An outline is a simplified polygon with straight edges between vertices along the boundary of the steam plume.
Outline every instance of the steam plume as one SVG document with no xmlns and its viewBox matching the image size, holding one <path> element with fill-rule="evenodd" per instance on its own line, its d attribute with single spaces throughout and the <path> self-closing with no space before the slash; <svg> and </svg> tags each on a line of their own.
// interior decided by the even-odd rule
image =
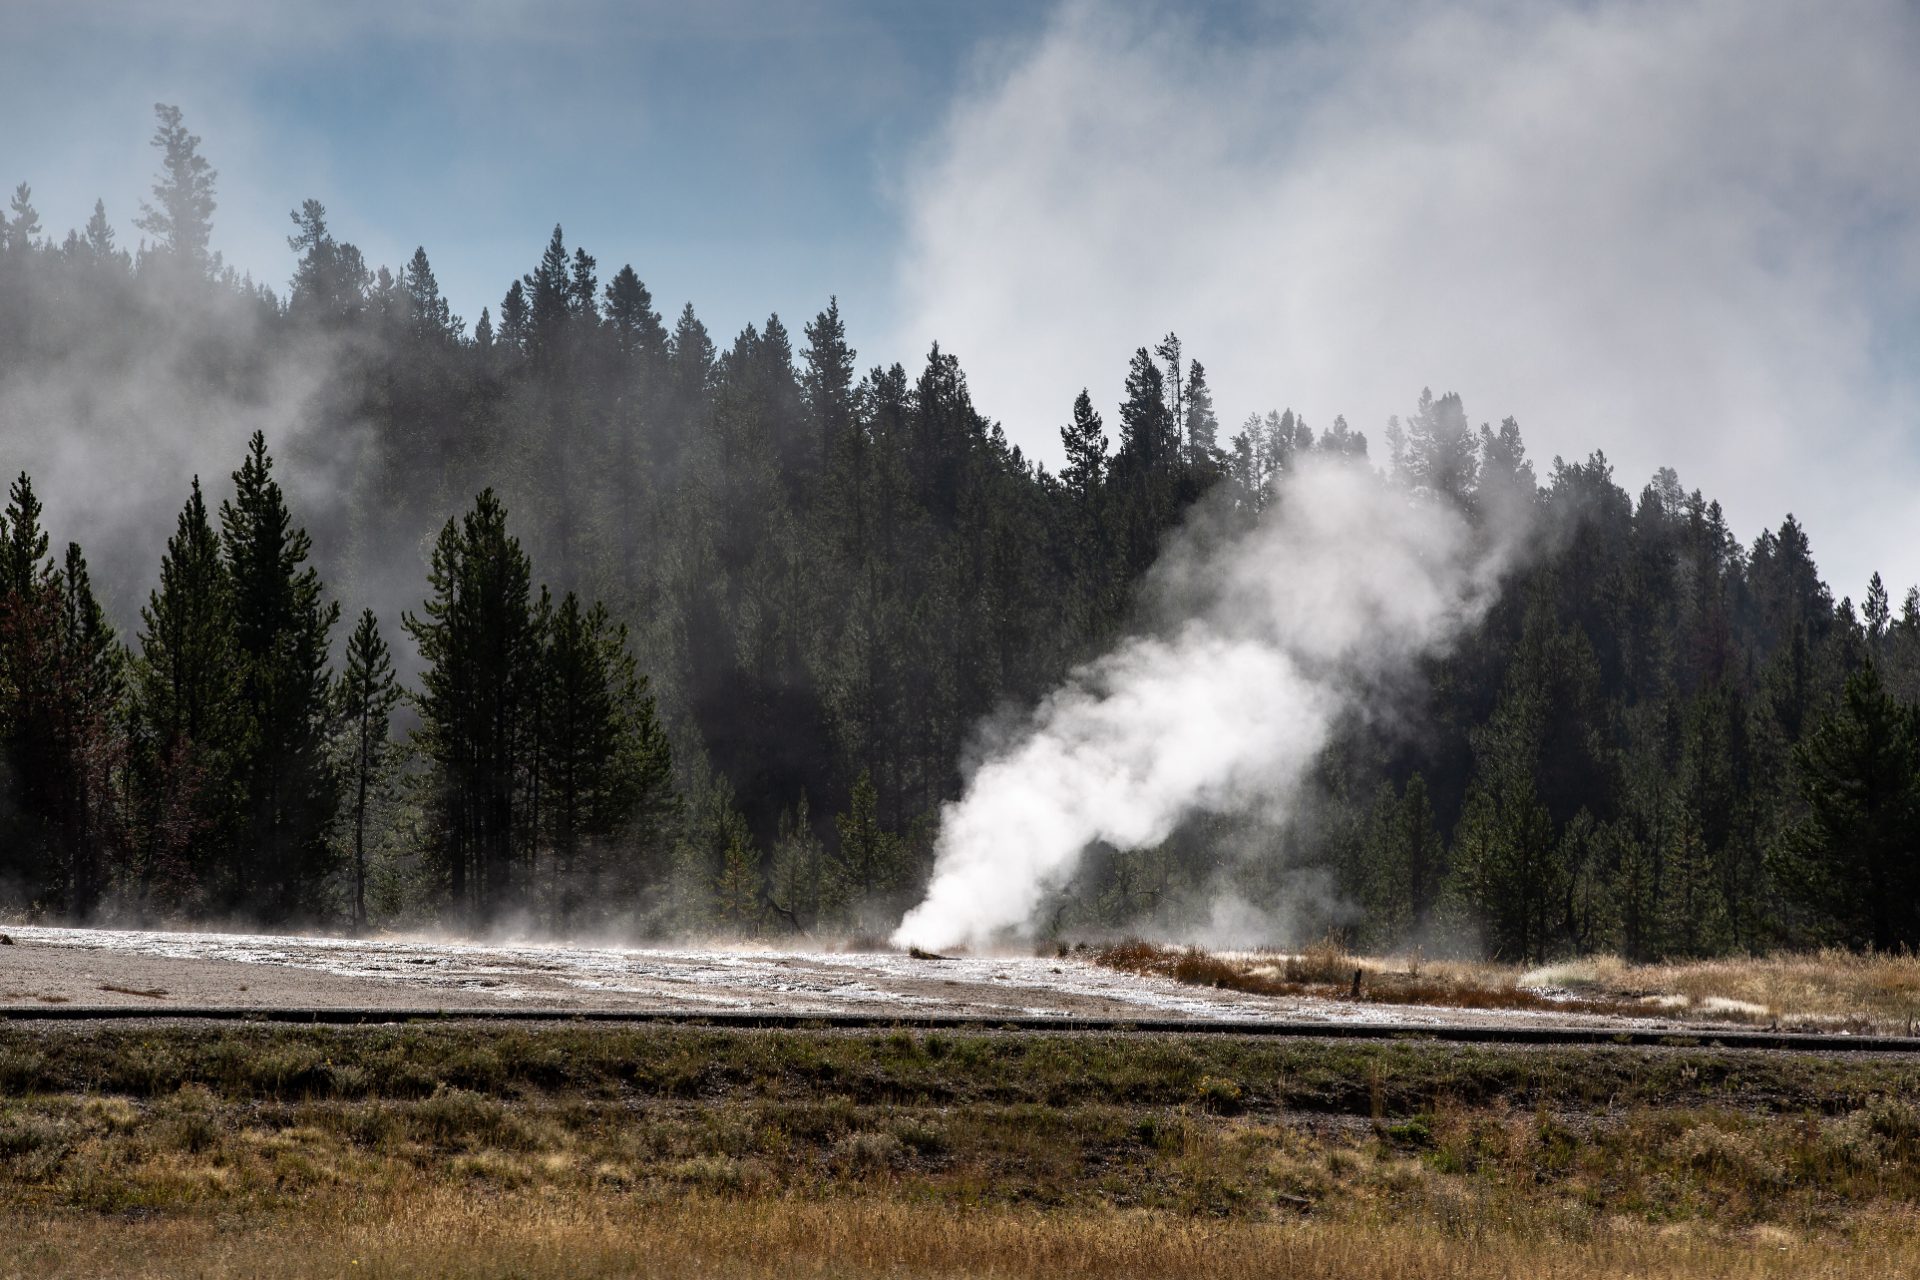
<svg viewBox="0 0 1920 1280">
<path fill-rule="evenodd" d="M 989 943 L 1023 928 L 1043 895 L 1071 875 L 1085 848 L 1100 840 L 1124 849 L 1152 846 L 1191 814 L 1285 810 L 1339 714 L 1415 659 L 1455 637 L 1483 609 L 1511 542 L 1474 531 L 1456 508 L 1423 492 L 1399 490 L 1356 462 L 1307 456 L 1282 484 L 1258 526 L 1212 553 L 1176 549 L 1155 572 L 1189 598 L 1187 617 L 1169 634 L 1134 638 L 1074 674 L 1022 727 L 990 750 L 961 799 L 945 807 L 929 893 L 894 933 L 894 943 L 934 948 Z"/>
</svg>

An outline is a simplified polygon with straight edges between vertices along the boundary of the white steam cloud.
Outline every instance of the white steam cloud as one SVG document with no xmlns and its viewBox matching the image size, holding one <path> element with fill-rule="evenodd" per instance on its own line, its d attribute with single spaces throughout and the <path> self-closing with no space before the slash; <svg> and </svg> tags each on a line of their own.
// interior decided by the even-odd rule
<svg viewBox="0 0 1920 1280">
<path fill-rule="evenodd" d="M 1279 486 L 1273 505 L 1254 529 L 1208 553 L 1173 552 L 1159 568 L 1189 604 L 1188 618 L 1169 635 L 1137 637 L 1081 670 L 1041 705 L 1026 724 L 989 751 L 961 799 L 945 808 L 928 896 L 901 922 L 894 943 L 932 948 L 991 943 L 1025 927 L 1044 894 L 1070 877 L 1084 851 L 1096 841 L 1133 849 L 1162 841 L 1190 814 L 1284 810 L 1343 710 L 1370 699 L 1397 672 L 1458 634 L 1486 604 L 1510 544 L 1474 532 L 1454 507 L 1393 486 L 1357 462 L 1311 456 Z"/>
<path fill-rule="evenodd" d="M 1058 457 L 1057 430 L 1082 383 L 1109 406 L 1118 399 L 1128 353 L 1174 329 L 1206 367 L 1226 420 L 1290 405 L 1324 428 L 1338 412 L 1371 437 L 1423 387 L 1460 391 L 1476 419 L 1516 415 L 1537 458 L 1605 449 L 1630 493 L 1663 465 L 1720 500 L 1745 538 L 1796 512 L 1834 589 L 1858 597 L 1874 568 L 1898 587 L 1920 580 L 1920 366 L 1910 357 L 1920 336 L 1920 7 L 1907 0 L 1716 0 L 1392 3 L 1346 0 L 1216 7 L 1073 0 L 1036 42 L 995 48 L 903 184 L 907 229 L 897 350 L 923 349 L 935 337 L 963 361 L 977 397 L 1033 457 Z"/>
</svg>

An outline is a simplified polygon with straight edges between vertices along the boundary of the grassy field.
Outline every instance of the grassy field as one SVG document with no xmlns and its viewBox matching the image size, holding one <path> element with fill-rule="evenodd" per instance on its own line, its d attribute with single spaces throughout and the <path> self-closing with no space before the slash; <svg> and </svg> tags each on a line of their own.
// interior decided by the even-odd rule
<svg viewBox="0 0 1920 1280">
<path fill-rule="evenodd" d="M 1890 1276 L 1920 1273 L 1920 1063 L 1887 1057 L 1743 1054 L 1704 1049 L 1557 1049 L 1076 1034 L 769 1032 L 603 1026 L 320 1028 L 0 1025 L 0 1274 L 274 1276 L 1328 1276 Z"/>
<path fill-rule="evenodd" d="M 1733 1024 L 1803 1031 L 1913 1035 L 1920 1026 L 1920 956 L 1859 954 L 1840 950 L 1636 965 L 1612 956 L 1595 956 L 1529 969 L 1517 965 L 1356 955 L 1327 943 L 1296 953 L 1212 953 L 1201 949 L 1132 941 L 1087 950 L 1090 959 L 1112 969 L 1172 978 L 1183 983 L 1270 995 L 1306 995 L 1389 1004 L 1412 1004 L 1475 1009 L 1522 1009 L 1646 1017 L 1669 1015 Z"/>
</svg>

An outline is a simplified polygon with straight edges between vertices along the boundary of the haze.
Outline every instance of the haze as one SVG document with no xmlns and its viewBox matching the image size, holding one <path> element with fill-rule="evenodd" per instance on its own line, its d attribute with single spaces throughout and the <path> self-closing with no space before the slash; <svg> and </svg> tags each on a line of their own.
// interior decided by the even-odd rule
<svg viewBox="0 0 1920 1280">
<path fill-rule="evenodd" d="M 327 201 L 339 234 L 393 265 L 427 243 L 456 311 L 472 320 L 558 219 L 605 260 L 633 260 L 662 300 L 696 299 L 718 333 L 777 309 L 794 317 L 839 294 L 856 347 L 905 359 L 937 338 L 963 358 L 981 404 L 1030 453 L 1053 463 L 1075 386 L 1116 402 L 1124 352 L 1174 328 L 1208 364 L 1226 421 L 1288 404 L 1322 427 L 1338 412 L 1373 434 L 1426 384 L 1461 391 L 1475 420 L 1517 416 L 1538 457 L 1605 449 L 1629 491 L 1664 464 L 1723 501 L 1742 540 L 1795 511 L 1837 593 L 1859 597 L 1872 570 L 1898 585 L 1920 580 L 1920 444 L 1915 444 L 1919 159 L 1909 135 L 1920 110 L 1920 18 L 1911 4 L 1688 0 L 1675 4 L 1219 5 L 1200 15 L 1148 4 L 922 5 L 646 5 L 328 6 L 324 11 L 197 3 L 12 5 L 0 72 L 0 110 L 14 123 L 6 183 L 30 178 L 49 228 L 80 224 L 98 195 L 124 228 L 151 174 L 144 113 L 153 100 L 178 101 L 224 172 L 215 242 L 233 264 L 278 287 L 289 273 L 284 212 L 309 194 Z"/>
</svg>

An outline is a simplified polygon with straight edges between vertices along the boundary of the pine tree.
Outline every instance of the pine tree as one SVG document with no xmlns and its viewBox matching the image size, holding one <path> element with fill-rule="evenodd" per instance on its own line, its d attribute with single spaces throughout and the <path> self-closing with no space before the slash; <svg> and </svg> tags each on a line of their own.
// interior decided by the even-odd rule
<svg viewBox="0 0 1920 1280">
<path fill-rule="evenodd" d="M 289 290 L 288 306 L 291 314 L 325 323 L 338 323 L 353 319 L 366 308 L 374 281 L 356 246 L 335 240 L 328 228 L 325 209 L 319 200 L 309 199 L 289 214 L 297 233 L 287 238 L 289 248 L 301 255 Z"/>
<path fill-rule="evenodd" d="M 20 182 L 10 200 L 10 216 L 0 224 L 0 252 L 23 255 L 37 247 L 34 237 L 42 230 L 38 214 L 33 205 L 31 188 L 26 182 Z"/>
<path fill-rule="evenodd" d="M 626 628 L 613 623 L 603 604 L 586 607 L 569 591 L 551 616 L 544 664 L 543 745 L 540 754 L 555 854 L 555 924 L 565 930 L 585 904 L 633 906 L 643 864 L 661 849 L 664 820 L 672 811 L 669 750 L 630 652 Z"/>
<path fill-rule="evenodd" d="M 1066 518 L 1070 538 L 1069 551 L 1073 596 L 1077 604 L 1078 631 L 1084 642 L 1091 643 L 1103 634 L 1112 610 L 1114 592 L 1105 535 L 1108 511 L 1103 489 L 1108 466 L 1107 441 L 1100 415 L 1094 410 L 1087 390 L 1083 388 L 1074 404 L 1072 421 L 1060 431 L 1067 462 L 1059 478 L 1073 505 Z"/>
<path fill-rule="evenodd" d="M 1453 893 L 1466 903 L 1485 931 L 1488 950 L 1497 958 L 1544 961 L 1555 936 L 1564 878 L 1554 852 L 1557 844 L 1551 815 L 1537 793 L 1534 776 L 1545 726 L 1545 704 L 1536 689 L 1521 681 L 1507 690 L 1488 725 L 1474 733 L 1475 774 L 1453 842 Z"/>
<path fill-rule="evenodd" d="M 1132 359 L 1125 385 L 1126 397 L 1120 409 L 1120 446 L 1112 465 L 1119 558 L 1125 577 L 1130 580 L 1144 573 L 1158 556 L 1162 536 L 1178 519 L 1186 467 L 1180 448 L 1179 425 L 1169 411 L 1163 373 L 1145 348 L 1139 348 Z"/>
<path fill-rule="evenodd" d="M 367 924 L 366 892 L 367 880 L 366 839 L 370 807 L 380 801 L 391 754 L 391 713 L 403 695 L 392 667 L 390 653 L 371 608 L 364 610 L 349 638 L 343 670 L 337 687 L 338 721 L 342 727 L 347 755 L 346 774 L 351 797 L 350 823 L 351 835 L 350 860 L 352 877 L 351 920 L 354 930 L 363 931 Z"/>
<path fill-rule="evenodd" d="M 573 291 L 569 260 L 560 227 L 557 223 L 538 267 L 522 278 L 527 304 L 527 341 L 529 351 L 536 361 L 550 366 L 561 358 L 568 321 L 573 313 Z"/>
<path fill-rule="evenodd" d="M 743 336 L 749 341 L 729 357 L 728 388 L 744 393 L 745 411 L 754 417 L 753 431 L 771 441 L 775 452 L 777 478 L 784 480 L 790 507 L 795 510 L 807 508 L 816 491 L 824 460 L 819 452 L 820 436 L 807 411 L 795 369 L 790 335 L 777 314 L 771 314 L 756 338 L 751 324 Z"/>
<path fill-rule="evenodd" d="M 186 130 L 178 106 L 154 104 L 158 124 L 151 144 L 162 153 L 162 170 L 152 189 L 157 204 L 142 204 L 142 215 L 135 224 L 156 237 L 158 247 L 176 262 L 203 274 L 217 264 L 208 252 L 217 173 L 198 150 L 201 139 Z"/>
<path fill-rule="evenodd" d="M 781 815 L 773 851 L 766 902 L 767 910 L 782 919 L 796 933 L 807 933 L 815 927 L 828 901 L 829 893 L 825 872 L 825 848 L 812 829 L 810 809 L 804 794 L 794 807 Z"/>
<path fill-rule="evenodd" d="M 132 735 L 134 810 L 138 844 L 136 890 L 142 899 L 164 906 L 200 904 L 226 909 L 238 899 L 239 875 L 232 859 L 235 756 L 244 723 L 239 704 L 240 667 L 231 582 L 196 476 L 161 565 L 160 584 L 142 610 L 141 653 L 133 675 Z"/>
<path fill-rule="evenodd" d="M 1223 460 L 1218 447 L 1219 422 L 1215 411 L 1213 398 L 1204 367 L 1197 359 L 1191 362 L 1184 394 L 1184 427 L 1186 439 L 1188 466 L 1201 471 L 1219 470 Z"/>
<path fill-rule="evenodd" d="M 725 852 L 721 873 L 715 884 L 716 915 L 722 926 L 750 936 L 758 933 L 763 913 L 760 873 L 756 854 L 743 827 L 733 832 Z"/>
<path fill-rule="evenodd" d="M 510 286 L 501 304 L 501 318 L 499 330 L 499 342 L 511 351 L 524 354 L 529 346 L 530 323 L 526 295 L 521 281 L 515 280 Z"/>
<path fill-rule="evenodd" d="M 240 890 L 250 908 L 272 922 L 323 911 L 322 889 L 333 864 L 328 834 L 337 810 L 340 786 L 329 758 L 332 706 L 328 659 L 331 631 L 339 616 L 339 604 L 323 601 L 318 571 L 308 563 L 312 543 L 305 530 L 294 525 L 260 432 L 253 433 L 242 465 L 234 474 L 235 498 L 221 507 L 221 536 L 234 610 L 242 738 L 235 753 L 236 779 L 242 791 L 241 851 L 247 861 Z"/>
<path fill-rule="evenodd" d="M 863 771 L 853 786 L 849 811 L 836 819 L 840 843 L 832 864 L 835 896 L 856 911 L 879 905 L 900 889 L 903 870 L 903 850 L 899 838 L 881 827 L 878 814 L 878 795 L 869 772 Z"/>
<path fill-rule="evenodd" d="M 1880 574 L 1876 571 L 1871 578 L 1861 612 L 1864 623 L 1869 652 L 1877 662 L 1884 663 L 1886 646 L 1892 619 L 1889 595 Z"/>
<path fill-rule="evenodd" d="M 1145 348 L 1139 348 L 1133 357 L 1125 383 L 1126 397 L 1121 409 L 1121 454 L 1133 468 L 1147 473 L 1165 465 L 1172 459 L 1176 444 L 1176 423 L 1168 410 L 1164 376 L 1159 366 Z"/>
<path fill-rule="evenodd" d="M 1367 456 L 1368 443 L 1364 433 L 1351 430 L 1344 416 L 1337 415 L 1331 427 L 1322 433 L 1318 445 L 1322 452 L 1364 460 Z"/>
<path fill-rule="evenodd" d="M 1061 481 L 1081 506 L 1090 505 L 1097 496 L 1106 471 L 1108 442 L 1100 415 L 1094 410 L 1087 390 L 1083 388 L 1075 401 L 1071 423 L 1061 429 L 1061 439 L 1067 462 L 1061 473 Z"/>
<path fill-rule="evenodd" d="M 1174 452 L 1179 452 L 1183 443 L 1179 435 L 1187 420 L 1187 390 L 1182 378 L 1182 345 L 1177 335 L 1169 332 L 1154 349 L 1154 355 L 1165 372 L 1164 379 L 1166 417 L 1173 433 L 1170 443 Z"/>
<path fill-rule="evenodd" d="M 1393 946 L 1424 933 L 1440 894 L 1444 871 L 1444 846 L 1434 826 L 1434 815 L 1425 778 L 1416 772 L 1399 793 L 1388 780 L 1380 783 L 1367 818 L 1360 873 L 1364 887 L 1360 897 L 1366 909 L 1362 928 L 1370 946 Z"/>
<path fill-rule="evenodd" d="M 1417 772 L 1408 781 L 1401 800 L 1400 817 L 1407 852 L 1405 885 L 1410 926 L 1416 933 L 1424 929 L 1438 901 L 1445 872 L 1445 851 L 1434 825 L 1434 814 L 1425 777 Z"/>
<path fill-rule="evenodd" d="M 416 739 L 434 767 L 433 787 L 444 824 L 444 839 L 436 851 L 456 911 L 485 924 L 518 903 L 517 867 L 528 844 L 520 796 L 533 747 L 527 732 L 539 657 L 527 555 L 507 529 L 507 511 L 491 489 L 481 492 L 469 514 L 445 524 L 432 551 L 425 616 L 404 615 L 402 624 L 415 641 L 424 666 L 416 701 L 423 722 Z"/>
<path fill-rule="evenodd" d="M 649 376 L 654 376 L 664 365 L 667 355 L 669 338 L 660 316 L 654 309 L 651 294 L 630 265 L 624 265 L 605 289 L 605 315 L 614 332 L 617 349 L 622 355 L 638 359 Z"/>
<path fill-rule="evenodd" d="M 460 318 L 452 314 L 449 304 L 441 294 L 424 246 L 419 246 L 403 272 L 409 324 L 415 340 L 424 344 L 451 343 L 458 340 L 463 328 Z"/>
<path fill-rule="evenodd" d="M 124 653 L 93 591 L 86 561 L 78 544 L 68 544 L 61 577 L 62 637 L 56 698 L 55 755 L 62 778 L 60 832 L 64 848 L 65 906 L 68 916 L 83 923 L 97 910 L 105 891 L 110 859 L 120 834 L 114 779 L 123 757 L 122 697 L 124 690 Z"/>
<path fill-rule="evenodd" d="M 854 391 L 855 352 L 847 342 L 845 328 L 837 306 L 837 297 L 832 297 L 827 308 L 803 327 L 808 342 L 802 357 L 804 366 L 799 383 L 813 425 L 818 452 L 811 465 L 823 476 L 832 465 L 846 436 L 853 431 L 855 414 Z"/>
<path fill-rule="evenodd" d="M 60 893 L 58 851 L 60 774 L 55 756 L 56 704 L 61 633 L 60 580 L 47 554 L 49 542 L 41 523 L 42 508 L 29 477 L 23 472 L 11 484 L 8 504 L 0 521 L 0 784 L 0 853 L 0 892 L 10 892 L 21 900 L 14 905 L 58 906 Z"/>
<path fill-rule="evenodd" d="M 683 410 L 704 400 L 713 379 L 716 352 L 705 326 L 696 316 L 691 303 L 687 303 L 678 317 L 672 339 L 670 354 L 675 385 Z"/>
<path fill-rule="evenodd" d="M 1406 470 L 1412 481 L 1464 505 L 1473 490 L 1478 476 L 1476 442 L 1459 395 L 1451 392 L 1436 399 L 1429 390 L 1423 389 L 1415 412 L 1406 427 Z"/>
<path fill-rule="evenodd" d="M 572 256 L 568 292 L 568 305 L 573 316 L 591 326 L 600 320 L 597 271 L 597 260 L 580 247 L 576 247 Z"/>
<path fill-rule="evenodd" d="M 1920 713 L 1887 695 L 1876 667 L 1869 663 L 1846 681 L 1840 704 L 1794 753 L 1807 816 L 1790 831 L 1773 858 L 1774 870 L 1797 903 L 1811 912 L 1814 931 L 1845 945 L 1891 951 L 1920 945 Z"/>
<path fill-rule="evenodd" d="M 97 199 L 80 240 L 88 265 L 98 267 L 117 265 L 124 269 L 129 263 L 128 254 L 116 248 L 114 231 L 107 218 L 103 201 Z"/>
</svg>

